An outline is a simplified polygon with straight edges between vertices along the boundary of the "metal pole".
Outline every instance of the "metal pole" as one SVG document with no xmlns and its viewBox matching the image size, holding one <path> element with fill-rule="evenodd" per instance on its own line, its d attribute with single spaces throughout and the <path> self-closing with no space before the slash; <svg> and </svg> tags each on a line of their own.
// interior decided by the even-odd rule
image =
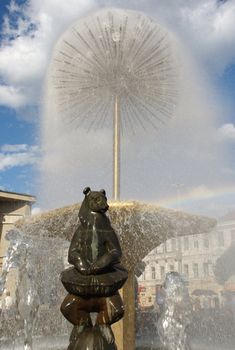
<svg viewBox="0 0 235 350">
<path fill-rule="evenodd" d="M 120 200 L 120 101 L 118 96 L 115 97 L 114 107 L 114 111 L 113 130 L 113 199 L 116 201 Z"/>
</svg>

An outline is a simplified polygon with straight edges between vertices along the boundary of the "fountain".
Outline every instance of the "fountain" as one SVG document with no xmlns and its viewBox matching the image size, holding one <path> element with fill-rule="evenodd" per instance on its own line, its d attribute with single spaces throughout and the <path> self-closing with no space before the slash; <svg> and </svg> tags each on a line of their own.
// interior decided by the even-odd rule
<svg viewBox="0 0 235 350">
<path fill-rule="evenodd" d="M 44 133 L 56 131 L 58 135 L 66 136 L 66 130 L 85 126 L 88 130 L 111 123 L 108 115 L 113 114 L 113 138 L 114 142 L 113 177 L 113 201 L 110 205 L 109 215 L 113 226 L 119 237 L 123 254 L 122 263 L 128 271 L 129 277 L 121 293 L 125 307 L 125 317 L 113 327 L 119 350 L 133 350 L 135 346 L 135 268 L 152 249 L 171 238 L 207 232 L 215 225 L 215 220 L 166 209 L 154 205 L 136 202 L 120 202 L 120 130 L 135 130 L 139 128 L 155 128 L 171 117 L 177 95 L 175 86 L 176 78 L 174 60 L 164 31 L 149 18 L 133 11 L 112 9 L 102 11 L 78 22 L 65 33 L 57 44 L 49 71 L 47 96 L 49 101 L 45 115 L 53 121 L 52 126 Z M 25 350 L 34 349 L 65 349 L 71 328 L 59 313 L 59 305 L 62 301 L 64 292 L 58 284 L 60 271 L 67 266 L 65 255 L 78 223 L 80 204 L 56 210 L 18 222 L 7 238 L 11 242 L 1 279 L 1 288 L 3 292 L 11 268 L 18 268 L 18 277 L 16 285 L 16 303 L 12 311 L 16 320 L 16 327 L 7 327 L 2 336 L 4 343 L 2 349 L 16 349 L 22 345 Z M 0 324 L 5 328 L 7 318 L 2 312 Z M 73 333 L 70 340 L 74 342 Z M 62 306 L 64 314 L 66 308 Z"/>
</svg>

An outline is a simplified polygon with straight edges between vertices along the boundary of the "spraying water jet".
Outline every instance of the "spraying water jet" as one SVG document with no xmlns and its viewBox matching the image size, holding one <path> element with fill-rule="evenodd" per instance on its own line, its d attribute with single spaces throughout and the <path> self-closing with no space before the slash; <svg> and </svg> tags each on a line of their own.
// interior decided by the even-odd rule
<svg viewBox="0 0 235 350">
<path fill-rule="evenodd" d="M 69 128 L 77 128 L 84 126 L 88 131 L 104 127 L 112 123 L 113 133 L 113 200 L 120 200 L 120 183 L 121 133 L 128 131 L 135 133 L 138 129 L 157 129 L 171 118 L 176 101 L 177 92 L 176 83 L 176 64 L 170 41 L 165 31 L 155 22 L 150 18 L 139 12 L 119 9 L 105 9 L 81 19 L 67 30 L 59 40 L 55 47 L 48 78 L 48 85 L 52 88 L 53 102 L 56 107 L 57 120 L 61 118 L 63 124 Z"/>
</svg>

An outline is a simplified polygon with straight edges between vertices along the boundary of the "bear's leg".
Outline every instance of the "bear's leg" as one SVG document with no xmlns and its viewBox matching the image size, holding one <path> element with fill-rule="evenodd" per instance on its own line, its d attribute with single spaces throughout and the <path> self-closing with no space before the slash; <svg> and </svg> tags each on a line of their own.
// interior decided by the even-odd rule
<svg viewBox="0 0 235 350">
<path fill-rule="evenodd" d="M 122 318 L 124 314 L 124 308 L 122 300 L 119 293 L 117 292 L 116 294 L 110 297 L 106 297 L 100 298 L 99 305 L 100 307 L 100 311 L 97 317 L 96 325 L 97 324 L 108 324 L 110 325 L 116 322 Z"/>
<path fill-rule="evenodd" d="M 82 326 L 82 328 L 87 327 L 92 327 L 92 323 L 90 317 L 89 309 L 87 304 L 87 300 L 69 293 L 65 298 L 61 306 L 61 311 L 65 318 L 75 326 Z"/>
<path fill-rule="evenodd" d="M 114 335 L 111 328 L 111 324 L 116 322 L 123 317 L 124 312 L 124 308 L 122 300 L 118 292 L 116 294 L 110 297 L 106 297 L 100 298 L 99 302 L 99 306 L 100 310 L 98 315 L 97 317 L 96 324 L 99 328 L 102 334 L 108 343 L 116 346 L 115 344 L 115 340 Z"/>
</svg>

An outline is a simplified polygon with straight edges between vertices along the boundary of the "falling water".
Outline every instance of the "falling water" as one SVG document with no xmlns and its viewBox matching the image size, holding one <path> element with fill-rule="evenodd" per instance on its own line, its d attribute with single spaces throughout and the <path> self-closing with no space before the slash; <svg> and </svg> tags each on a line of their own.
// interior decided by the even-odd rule
<svg viewBox="0 0 235 350">
<path fill-rule="evenodd" d="M 192 311 L 191 306 L 190 299 L 187 288 L 183 279 L 178 272 L 170 272 L 166 274 L 166 275 L 162 290 L 163 296 L 163 308 L 162 313 L 159 318 L 157 323 L 158 333 L 159 334 L 161 343 L 165 346 L 167 350 L 190 350 L 189 342 L 187 338 L 186 327 L 191 323 L 192 319 Z"/>
<path fill-rule="evenodd" d="M 7 233 L 6 238 L 10 243 L 3 268 L 3 272 L 0 279 L 1 295 L 9 284 L 16 281 L 15 298 L 14 303 L 10 310 L 3 309 L 0 319 L 1 330 L 2 332 L 0 349 L 14 349 L 17 345 L 22 344 L 24 350 L 33 350 L 33 335 L 42 336 L 53 336 L 67 333 L 67 328 L 65 324 L 58 313 L 57 306 L 60 301 L 60 297 L 63 293 L 63 289 L 59 281 L 59 275 L 64 266 L 64 253 L 67 248 L 67 243 L 60 239 L 54 239 L 42 236 L 36 237 L 32 237 L 25 235 L 20 230 L 14 229 Z M 15 278 L 10 274 L 14 271 Z"/>
</svg>

